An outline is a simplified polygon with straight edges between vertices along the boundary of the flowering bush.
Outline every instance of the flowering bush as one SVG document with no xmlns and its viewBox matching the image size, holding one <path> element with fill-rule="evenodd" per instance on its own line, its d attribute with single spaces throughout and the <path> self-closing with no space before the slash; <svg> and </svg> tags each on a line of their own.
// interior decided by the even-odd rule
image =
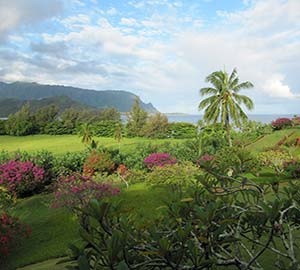
<svg viewBox="0 0 300 270">
<path fill-rule="evenodd" d="M 273 129 L 278 130 L 285 129 L 283 128 L 291 127 L 293 123 L 291 119 L 287 118 L 279 118 L 277 119 L 271 123 L 271 124 L 273 128 Z"/>
<path fill-rule="evenodd" d="M 0 257 L 4 255 L 4 257 L 8 255 L 12 247 L 18 244 L 19 244 L 21 238 L 25 237 L 25 236 L 29 237 L 31 231 L 29 227 L 20 223 L 18 219 L 14 217 L 9 216 L 7 213 L 3 212 L 0 216 Z"/>
<path fill-rule="evenodd" d="M 287 161 L 283 163 L 283 167 L 285 171 L 286 172 L 293 178 L 300 178 L 300 161 L 298 160 L 292 159 L 289 161 Z"/>
<path fill-rule="evenodd" d="M 166 153 L 153 153 L 144 159 L 144 164 L 150 169 L 157 166 L 162 167 L 166 165 L 171 165 L 177 163 L 177 159 L 172 157 L 171 156 L 170 154 Z"/>
<path fill-rule="evenodd" d="M 104 152 L 99 153 L 95 151 L 92 151 L 90 155 L 87 158 L 85 162 L 83 167 L 83 171 L 84 175 L 86 175 L 93 176 L 96 172 L 101 173 L 108 172 L 106 173 L 111 173 L 114 169 L 115 165 L 111 158 L 111 154 Z"/>
<path fill-rule="evenodd" d="M 44 169 L 35 165 L 30 161 L 23 162 L 19 161 L 11 160 L 1 165 L 0 166 L 0 184 L 4 185 L 8 190 L 18 196 L 23 197 L 31 195 L 35 192 L 39 191 L 43 188 L 44 178 Z"/>
<path fill-rule="evenodd" d="M 89 176 L 84 176 L 80 174 L 76 174 L 69 176 L 60 178 L 57 183 L 55 195 L 55 199 L 52 205 L 55 208 L 65 206 L 73 210 L 77 210 L 74 208 L 84 208 L 88 203 L 92 199 L 100 199 L 104 197 L 116 195 L 120 193 L 119 188 L 115 188 L 109 183 L 99 183 L 95 181 Z"/>
</svg>

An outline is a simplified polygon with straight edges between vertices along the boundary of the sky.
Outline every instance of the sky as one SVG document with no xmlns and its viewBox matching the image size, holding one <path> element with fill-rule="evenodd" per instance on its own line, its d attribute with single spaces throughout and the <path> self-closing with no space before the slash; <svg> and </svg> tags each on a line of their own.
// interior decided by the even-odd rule
<svg viewBox="0 0 300 270">
<path fill-rule="evenodd" d="M 250 113 L 261 114 L 300 114 L 300 0 L 135 0 L 0 0 L 0 81 L 9 82 L 22 81 L 75 86 L 89 89 L 102 90 L 110 89 L 130 91 L 140 96 L 143 101 L 150 102 L 161 112 L 198 113 L 198 105 L 201 99 L 198 89 L 207 86 L 205 79 L 212 71 L 237 69 L 241 81 L 252 81 L 254 88 L 243 91 L 255 102 L 255 109 Z"/>
</svg>

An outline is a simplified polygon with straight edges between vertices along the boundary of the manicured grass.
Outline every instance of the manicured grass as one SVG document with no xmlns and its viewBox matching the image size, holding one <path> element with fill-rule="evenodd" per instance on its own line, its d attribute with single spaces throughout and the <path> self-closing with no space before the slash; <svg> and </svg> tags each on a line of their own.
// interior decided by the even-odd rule
<svg viewBox="0 0 300 270">
<path fill-rule="evenodd" d="M 54 258 L 62 257 L 67 254 L 68 244 L 78 242 L 78 223 L 75 217 L 65 209 L 56 209 L 50 208 L 50 203 L 53 195 L 49 194 L 47 195 L 38 195 L 25 199 L 21 200 L 17 203 L 16 208 L 13 212 L 23 222 L 31 226 L 32 232 L 31 237 L 27 240 L 10 255 L 5 263 L 5 268 L 0 268 L 2 270 L 11 270 L 20 267 L 37 263 L 39 264 L 24 269 L 37 270 L 50 270 L 48 269 L 59 270 L 64 269 L 63 265 L 55 266 L 56 261 L 48 260 Z M 163 210 L 158 208 L 163 205 L 173 197 L 172 193 L 167 188 L 154 188 L 150 187 L 145 184 L 135 184 L 123 190 L 120 196 L 111 199 L 122 202 L 122 208 L 127 212 L 141 225 L 147 222 L 154 222 L 155 218 L 159 217 Z M 38 263 L 45 261 L 44 263 Z"/>
<path fill-rule="evenodd" d="M 283 130 L 277 131 L 271 134 L 267 135 L 254 143 L 247 146 L 247 149 L 252 151 L 259 152 L 264 151 L 264 149 L 275 146 L 277 142 L 285 136 L 288 136 L 291 132 L 295 131 L 295 135 L 294 133 L 293 137 L 299 137 L 300 135 L 300 129 L 287 129 Z"/>
<path fill-rule="evenodd" d="M 83 150 L 85 148 L 78 135 L 60 135 L 56 136 L 52 135 L 31 135 L 29 136 L 16 137 L 14 136 L 0 136 L 0 151 L 5 150 L 11 152 L 18 150 L 22 150 L 30 152 L 34 152 L 43 149 L 47 150 L 56 154 L 61 154 L 67 152 L 74 152 Z M 160 139 L 134 138 L 123 138 L 120 145 L 120 151 L 126 151 L 140 143 L 151 143 L 156 144 L 162 143 L 168 141 L 175 142 L 179 142 L 183 140 L 167 139 Z M 118 143 L 114 138 L 100 137 L 96 137 L 95 140 L 100 145 L 108 147 L 119 147 Z"/>
<path fill-rule="evenodd" d="M 49 206 L 52 199 L 52 195 L 37 195 L 27 199 L 19 200 L 12 214 L 17 215 L 23 223 L 27 224 L 31 227 L 32 231 L 30 238 L 24 240 L 21 246 L 17 247 L 14 251 L 8 258 L 5 269 L 15 269 L 18 267 L 66 255 L 66 253 L 69 243 L 79 239 L 78 233 L 78 224 L 76 218 L 64 209 L 54 209 Z"/>
</svg>

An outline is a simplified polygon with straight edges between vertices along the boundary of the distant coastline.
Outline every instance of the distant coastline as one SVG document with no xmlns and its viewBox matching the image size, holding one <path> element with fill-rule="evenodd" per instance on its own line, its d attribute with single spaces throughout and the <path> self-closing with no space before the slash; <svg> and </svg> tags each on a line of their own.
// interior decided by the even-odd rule
<svg viewBox="0 0 300 270">
<path fill-rule="evenodd" d="M 169 122 L 186 122 L 195 124 L 204 117 L 202 116 L 204 115 L 196 115 L 180 113 L 168 113 L 164 114 L 168 117 Z M 278 118 L 284 117 L 291 118 L 295 116 L 293 115 L 300 115 L 298 114 L 249 114 L 248 117 L 251 120 L 257 121 L 265 124 L 270 123 Z"/>
</svg>

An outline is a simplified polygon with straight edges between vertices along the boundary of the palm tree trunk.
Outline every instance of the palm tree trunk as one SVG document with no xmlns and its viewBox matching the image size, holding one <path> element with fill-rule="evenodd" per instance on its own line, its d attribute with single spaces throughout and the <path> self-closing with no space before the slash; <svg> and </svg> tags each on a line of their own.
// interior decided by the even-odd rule
<svg viewBox="0 0 300 270">
<path fill-rule="evenodd" d="M 230 126 L 229 119 L 229 115 L 227 114 L 226 118 L 225 122 L 226 120 L 225 127 L 226 125 L 226 130 L 229 146 L 230 147 L 232 147 L 232 142 L 230 132 Z"/>
</svg>

